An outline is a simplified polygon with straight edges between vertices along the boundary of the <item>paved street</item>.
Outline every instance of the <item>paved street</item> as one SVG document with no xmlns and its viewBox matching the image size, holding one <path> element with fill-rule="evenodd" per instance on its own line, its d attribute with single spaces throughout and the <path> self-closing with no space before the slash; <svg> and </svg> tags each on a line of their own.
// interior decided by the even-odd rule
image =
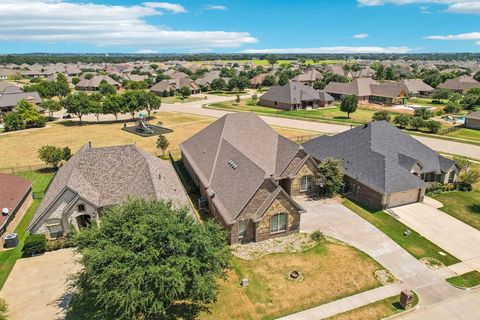
<svg viewBox="0 0 480 320">
<path fill-rule="evenodd" d="M 462 222 L 426 203 L 417 203 L 399 207 L 392 209 L 399 218 L 399 220 L 456 257 L 472 268 L 480 271 L 480 231 Z"/>
<path fill-rule="evenodd" d="M 322 133 L 333 134 L 342 132 L 350 129 L 349 125 L 341 125 L 300 120 L 291 119 L 268 116 L 261 116 L 262 119 L 270 125 L 312 131 Z M 218 118 L 228 113 L 228 111 L 207 109 L 202 107 L 203 105 L 213 103 L 227 101 L 235 99 L 234 97 L 213 96 L 209 95 L 207 100 L 196 101 L 183 104 L 162 104 L 161 111 L 169 111 L 182 112 Z M 447 153 L 458 154 L 477 159 L 480 159 L 480 146 L 457 142 L 426 137 L 420 136 L 413 136 L 413 137 L 436 151 Z M 240 97 L 246 99 L 249 95 Z"/>
</svg>

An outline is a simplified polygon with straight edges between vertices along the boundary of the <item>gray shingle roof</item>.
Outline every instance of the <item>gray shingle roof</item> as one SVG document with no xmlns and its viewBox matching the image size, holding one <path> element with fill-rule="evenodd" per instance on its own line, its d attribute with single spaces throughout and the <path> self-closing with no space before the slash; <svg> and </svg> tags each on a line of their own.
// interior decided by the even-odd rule
<svg viewBox="0 0 480 320">
<path fill-rule="evenodd" d="M 324 136 L 308 141 L 303 145 L 306 151 L 316 158 L 320 160 L 330 157 L 342 160 L 347 175 L 381 193 L 391 193 L 423 187 L 427 184 L 410 172 L 413 166 L 417 164 L 421 166 L 421 173 L 434 172 L 438 173 L 445 172 L 454 165 L 454 161 L 444 158 L 434 151 L 385 121 L 377 121 L 330 137 Z"/>
<path fill-rule="evenodd" d="M 470 76 L 466 75 L 462 76 L 461 76 L 454 79 L 449 79 L 447 80 L 443 83 L 438 86 L 438 88 L 453 90 L 464 90 L 462 91 L 468 90 L 474 88 L 480 88 L 480 82 L 477 81 Z"/>
<path fill-rule="evenodd" d="M 190 163 L 201 182 L 210 194 L 214 196 L 212 200 L 227 223 L 232 222 L 256 192 L 265 180 L 280 176 L 292 160 L 301 149 L 299 145 L 281 136 L 272 129 L 254 113 L 232 113 L 224 116 L 180 145 L 184 158 Z"/>
<path fill-rule="evenodd" d="M 466 119 L 475 119 L 480 120 L 480 111 L 475 111 L 470 113 L 465 116 Z"/>
<path fill-rule="evenodd" d="M 259 98 L 262 100 L 276 101 L 278 102 L 292 104 L 298 104 L 305 101 L 319 100 L 319 93 L 314 89 L 299 82 L 291 81 L 283 86 L 273 86 L 265 93 Z"/>
<path fill-rule="evenodd" d="M 422 81 L 421 79 L 404 79 L 399 82 L 404 88 L 407 93 L 412 94 L 417 94 L 421 92 L 433 92 L 435 89 L 430 86 Z"/>
<path fill-rule="evenodd" d="M 101 75 L 96 75 L 89 79 L 83 79 L 74 87 L 79 88 L 98 88 L 101 82 L 105 80 L 108 84 L 113 85 L 119 87 L 121 83 L 119 83 L 110 77 L 109 76 Z"/>
<path fill-rule="evenodd" d="M 5 94 L 0 96 L 0 108 L 14 107 L 17 105 L 20 100 L 24 99 L 28 101 L 29 102 L 36 104 L 40 104 L 43 102 L 42 101 L 38 93 L 39 92 L 18 92 L 20 93 L 15 93 Z M 38 111 L 39 110 L 44 110 L 42 109 L 37 106 Z"/>
<path fill-rule="evenodd" d="M 103 207 L 121 203 L 129 197 L 139 197 L 150 200 L 156 199 L 170 201 L 178 208 L 189 205 L 188 199 L 177 176 L 171 164 L 147 153 L 134 145 L 126 145 L 96 148 L 85 145 L 67 162 L 60 168 L 48 189 L 43 200 L 30 224 L 29 228 L 35 224 L 42 216 L 48 207 L 52 204 L 65 188 L 68 188 L 97 207 Z"/>
</svg>

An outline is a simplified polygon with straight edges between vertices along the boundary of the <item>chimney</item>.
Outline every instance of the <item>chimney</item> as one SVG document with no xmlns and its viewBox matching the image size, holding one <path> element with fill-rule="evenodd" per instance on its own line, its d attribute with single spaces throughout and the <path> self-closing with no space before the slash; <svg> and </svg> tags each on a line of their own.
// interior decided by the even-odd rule
<svg viewBox="0 0 480 320">
<path fill-rule="evenodd" d="M 91 141 L 88 142 L 89 148 L 91 148 L 92 147 L 91 142 Z"/>
</svg>

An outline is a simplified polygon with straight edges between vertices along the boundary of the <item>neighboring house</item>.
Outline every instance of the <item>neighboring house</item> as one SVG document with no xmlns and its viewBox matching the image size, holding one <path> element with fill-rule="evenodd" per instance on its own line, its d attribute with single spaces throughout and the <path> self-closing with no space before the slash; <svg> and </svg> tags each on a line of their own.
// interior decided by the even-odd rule
<svg viewBox="0 0 480 320">
<path fill-rule="evenodd" d="M 263 82 L 268 74 L 264 73 L 263 74 L 259 74 L 255 76 L 251 79 L 250 80 L 250 87 L 253 88 L 257 89 L 261 87 Z"/>
<path fill-rule="evenodd" d="M 0 81 L 0 96 L 6 94 L 18 93 L 22 92 L 21 88 L 9 82 L 5 81 Z"/>
<path fill-rule="evenodd" d="M 296 81 L 306 85 L 312 86 L 316 81 L 324 79 L 321 73 L 315 69 L 313 68 L 309 68 L 311 69 L 307 69 L 304 73 L 297 76 L 291 80 Z"/>
<path fill-rule="evenodd" d="M 105 81 L 109 84 L 115 86 L 118 90 L 121 86 L 121 84 L 110 77 L 109 76 L 101 75 L 95 75 L 90 79 L 83 79 L 75 85 L 75 89 L 81 91 L 99 91 L 100 82 Z"/>
<path fill-rule="evenodd" d="M 283 86 L 273 86 L 259 98 L 259 104 L 265 106 L 285 110 L 308 109 L 312 109 L 327 106 L 332 103 L 333 99 L 328 93 L 324 92 L 321 93 L 311 87 L 295 81 L 288 81 L 290 82 Z"/>
<path fill-rule="evenodd" d="M 376 121 L 333 136 L 324 136 L 308 141 L 303 145 L 306 151 L 319 162 L 328 157 L 342 160 L 345 171 L 344 181 L 345 185 L 344 191 L 348 197 L 352 198 L 372 208 L 383 209 L 423 201 L 424 195 L 429 182 L 439 182 L 443 184 L 455 182 L 458 172 L 458 168 L 453 160 L 447 159 L 402 131 L 385 121 Z"/>
<path fill-rule="evenodd" d="M 18 72 L 15 70 L 7 69 L 3 68 L 0 68 L 0 80 L 4 80 L 8 79 L 9 76 L 12 76 L 16 74 Z"/>
<path fill-rule="evenodd" d="M 467 128 L 480 130 L 480 111 L 476 111 L 476 112 L 469 113 L 469 114 L 465 116 L 465 121 L 464 126 Z"/>
<path fill-rule="evenodd" d="M 70 233 L 72 225 L 75 230 L 90 225 L 92 221 L 99 221 L 104 210 L 108 207 L 122 203 L 130 197 L 138 197 L 148 200 L 160 200 L 171 201 L 175 208 L 187 207 L 189 202 L 182 185 L 170 163 L 147 153 L 134 145 L 128 145 L 94 148 L 87 144 L 80 149 L 77 153 L 60 168 L 47 190 L 41 203 L 28 227 L 28 231 L 32 233 L 44 233 L 51 239 Z"/>
<path fill-rule="evenodd" d="M 396 83 L 380 83 L 370 78 L 357 78 L 352 81 L 347 83 L 331 82 L 326 86 L 324 90 L 336 99 L 341 100 L 344 96 L 353 95 L 357 96 L 359 103 L 365 104 L 371 102 L 389 105 L 394 104 L 402 104 L 406 96 L 406 93 L 403 87 Z"/>
<path fill-rule="evenodd" d="M 178 92 L 181 88 L 186 87 L 190 89 L 192 94 L 200 93 L 200 88 L 194 81 L 189 78 L 178 78 L 180 79 L 175 79 L 163 80 L 159 82 L 150 88 L 150 91 L 154 93 L 159 96 L 163 96 L 165 91 L 168 92 L 173 91 Z"/>
<path fill-rule="evenodd" d="M 399 85 L 402 86 L 409 97 L 424 96 L 430 96 L 435 90 L 434 88 L 425 83 L 420 79 L 407 79 L 399 81 Z"/>
<path fill-rule="evenodd" d="M 42 100 L 37 92 L 18 92 L 14 93 L 4 94 L 0 96 L 0 114 L 12 111 L 17 105 L 19 101 L 23 99 L 30 103 L 34 105 L 39 112 L 43 112 L 43 108 L 41 106 Z"/>
<path fill-rule="evenodd" d="M 376 72 L 371 67 L 367 66 L 358 71 L 351 71 L 351 77 L 356 78 L 369 78 L 374 76 Z"/>
<path fill-rule="evenodd" d="M 216 70 L 217 71 L 211 71 L 204 74 L 203 77 L 200 78 L 194 81 L 200 87 L 202 87 L 206 89 L 206 90 L 210 90 L 210 87 L 213 80 L 220 78 L 220 71 Z"/>
<path fill-rule="evenodd" d="M 9 224 L 17 217 L 18 221 L 28 209 L 33 199 L 32 196 L 32 183 L 28 180 L 17 176 L 4 174 L 0 173 L 0 236 L 6 231 Z"/>
<path fill-rule="evenodd" d="M 229 243 L 259 241 L 299 231 L 300 215 L 303 210 L 292 197 L 313 192 L 317 169 L 316 162 L 305 152 L 301 146 L 278 134 L 254 113 L 232 113 L 222 117 L 180 145 L 182 160 L 194 183 L 198 186 L 202 197 L 199 202 L 200 206 L 208 207 L 209 214 L 217 220 L 229 233 Z"/>
<path fill-rule="evenodd" d="M 438 86 L 438 88 L 442 89 L 446 89 L 450 90 L 463 94 L 467 93 L 470 89 L 476 88 L 480 88 L 480 82 L 477 81 L 470 76 L 466 75 L 464 75 L 453 79 L 449 79 L 447 80 L 443 83 Z"/>
</svg>

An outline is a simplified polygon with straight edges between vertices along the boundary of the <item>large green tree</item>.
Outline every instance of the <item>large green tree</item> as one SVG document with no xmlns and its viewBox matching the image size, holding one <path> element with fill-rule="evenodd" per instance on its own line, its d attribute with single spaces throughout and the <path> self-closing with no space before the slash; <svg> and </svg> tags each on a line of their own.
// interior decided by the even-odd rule
<svg viewBox="0 0 480 320">
<path fill-rule="evenodd" d="M 118 121 L 118 115 L 124 112 L 123 104 L 123 100 L 121 95 L 111 95 L 106 97 L 103 103 L 102 113 L 106 114 L 110 114 L 114 115 L 116 121 L 117 119 Z"/>
<path fill-rule="evenodd" d="M 63 103 L 67 112 L 76 115 L 79 119 L 79 123 L 81 126 L 83 116 L 92 112 L 92 102 L 89 96 L 82 92 L 78 92 L 80 93 L 71 94 L 67 96 Z"/>
<path fill-rule="evenodd" d="M 356 111 L 356 110 L 358 106 L 358 98 L 354 95 L 349 95 L 343 98 L 340 106 L 340 110 L 347 113 L 347 117 L 350 118 L 350 114 Z"/>
<path fill-rule="evenodd" d="M 56 78 L 55 86 L 56 90 L 56 93 L 59 98 L 62 99 L 67 96 L 70 92 L 71 91 L 66 77 L 64 74 L 60 73 L 59 73 Z"/>
<path fill-rule="evenodd" d="M 50 165 L 57 169 L 60 162 L 64 160 L 69 160 L 71 156 L 71 151 L 69 147 L 62 148 L 50 145 L 46 145 L 41 147 L 38 151 L 38 157 L 48 165 Z"/>
<path fill-rule="evenodd" d="M 217 279 L 226 277 L 230 254 L 226 242 L 226 235 L 221 226 L 212 220 L 198 223 L 191 218 L 186 209 L 177 211 L 167 202 L 148 202 L 137 199 L 132 199 L 125 204 L 112 207 L 103 214 L 101 224 L 82 230 L 74 235 L 74 241 L 80 254 L 81 271 L 71 280 L 76 292 L 71 304 L 71 312 L 75 314 L 75 309 L 87 306 L 95 306 L 95 311 L 83 313 L 83 319 L 114 319 L 123 320 L 138 319 L 147 320 L 154 319 L 177 318 L 178 304 L 196 305 L 214 302 L 217 294 Z"/>
<path fill-rule="evenodd" d="M 320 190 L 322 195 L 327 196 L 331 196 L 335 193 L 340 192 L 343 185 L 343 181 L 344 171 L 343 166 L 340 160 L 335 159 L 331 158 L 327 158 L 318 165 L 319 176 L 321 180 L 322 184 Z"/>
</svg>

